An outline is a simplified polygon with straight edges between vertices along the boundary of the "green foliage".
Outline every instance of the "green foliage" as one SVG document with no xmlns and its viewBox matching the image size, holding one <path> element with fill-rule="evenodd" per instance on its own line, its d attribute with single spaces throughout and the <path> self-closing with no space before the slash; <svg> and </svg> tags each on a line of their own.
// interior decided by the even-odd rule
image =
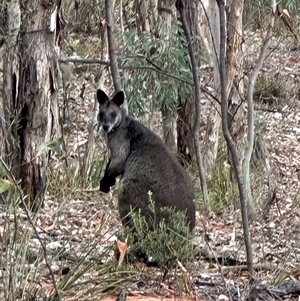
<svg viewBox="0 0 300 301">
<path fill-rule="evenodd" d="M 70 246 L 74 240 L 78 240 L 78 232 L 72 236 L 70 232 L 67 237 L 63 234 L 58 238 L 52 239 L 49 229 L 44 229 L 43 217 L 38 214 L 34 216 L 29 212 L 25 213 L 21 208 L 22 199 L 20 197 L 18 184 L 7 182 L 10 186 L 16 186 L 17 190 L 8 188 L 10 195 L 5 202 L 1 206 L 1 214 L 3 221 L 1 219 L 1 231 L 0 235 L 1 241 L 0 264 L 1 269 L 0 286 L 1 299 L 13 301 L 20 300 L 58 300 L 55 291 L 47 291 L 44 286 L 45 283 L 53 287 L 52 279 L 50 275 L 54 275 L 58 289 L 62 295 L 68 293 L 73 294 L 89 284 L 85 275 L 93 273 L 93 282 L 97 278 L 96 271 L 99 275 L 99 282 L 103 282 L 105 278 L 112 268 L 113 262 L 106 260 L 110 257 L 111 246 L 103 247 L 99 251 L 99 241 L 105 241 L 109 236 L 115 234 L 106 224 L 107 218 L 104 213 L 95 229 L 95 234 L 82 245 L 79 252 L 74 252 Z M 57 164 L 61 161 L 57 159 L 49 165 L 49 183 L 54 186 L 47 190 L 53 195 L 58 194 L 60 203 L 63 203 L 70 198 L 71 194 L 74 190 L 73 182 L 61 182 L 58 171 L 63 167 Z M 49 145 L 54 147 L 53 158 L 62 151 L 57 152 L 56 142 Z M 65 167 L 64 171 L 71 175 L 72 171 L 69 167 Z M 51 247 L 50 244 L 56 240 L 60 243 Z M 6 175 L 3 170 L 0 175 L 5 179 Z M 108 262 L 100 266 L 98 262 Z M 24 203 L 27 197 L 22 197 Z M 48 211 L 47 218 L 51 215 Z M 6 182 L 0 178 L 0 182 Z M 57 215 L 63 216 L 56 211 Z M 41 246 L 42 242 L 45 249 Z M 47 257 L 44 251 L 46 249 Z"/>
<path fill-rule="evenodd" d="M 211 205 L 211 210 L 217 214 L 221 214 L 236 207 L 238 203 L 239 197 L 236 185 L 234 181 L 232 181 L 231 174 L 230 166 L 227 160 L 227 156 L 225 147 L 224 143 L 221 143 L 219 148 L 217 161 L 211 177 L 208 183 L 208 188 Z"/>
<path fill-rule="evenodd" d="M 10 181 L 5 179 L 0 179 L 0 194 L 10 189 L 13 185 L 14 184 Z"/>
<path fill-rule="evenodd" d="M 207 181 L 207 185 L 209 196 L 211 210 L 218 215 L 232 210 L 238 206 L 239 202 L 239 195 L 237 187 L 236 182 L 232 180 L 232 170 L 228 161 L 228 155 L 226 145 L 224 140 L 220 140 L 216 163 L 214 168 L 211 173 L 209 180 Z M 200 187 L 196 187 L 195 192 L 197 198 L 197 202 L 201 208 L 203 212 L 207 211 L 206 205 L 203 200 L 203 196 L 201 190 L 200 192 Z"/>
<path fill-rule="evenodd" d="M 46 143 L 44 142 L 40 145 L 37 153 L 36 156 L 40 156 L 41 155 L 47 151 L 52 150 L 60 153 L 61 151 L 61 145 L 63 141 L 62 137 L 58 138 Z"/>
<path fill-rule="evenodd" d="M 296 16 L 298 15 L 296 14 L 298 14 L 300 10 L 299 1 L 297 0 L 284 0 L 282 1 L 278 1 L 281 6 L 287 9 L 288 9 L 289 12 Z"/>
<path fill-rule="evenodd" d="M 265 28 L 269 20 L 270 8 L 269 10 L 270 4 L 270 0 L 245 0 L 244 4 L 243 19 L 244 26 L 247 30 L 250 26 L 254 29 L 261 28 Z M 277 1 L 278 5 L 279 3 L 283 9 L 287 9 L 291 15 L 293 19 L 295 24 L 294 25 L 296 29 L 299 21 L 299 16 L 300 8 L 298 0 L 283 0 L 281 1 Z M 280 25 L 274 27 L 278 28 L 284 28 L 284 26 Z M 277 18 L 276 23 L 277 25 L 279 20 L 281 25 L 282 21 Z"/>
<path fill-rule="evenodd" d="M 0 260 L 0 264 L 2 272 L 0 281 L 1 293 L 3 300 L 32 300 L 36 295 L 36 291 L 34 282 L 42 277 L 40 272 L 37 268 L 37 264 L 42 262 L 43 258 L 42 253 L 34 251 L 30 246 L 28 242 L 32 237 L 33 232 L 20 215 L 20 211 L 18 210 L 20 201 L 19 195 L 15 194 L 12 197 L 10 204 L 2 214 L 8 216 L 8 222 L 3 224 L 4 226 L 3 230 L 1 234 L 3 239 L 2 244 Z M 27 288 L 25 293 L 25 287 Z"/>
<path fill-rule="evenodd" d="M 265 0 L 261 1 L 257 0 L 251 1 L 253 0 L 245 0 L 244 4 L 243 17 L 243 25 L 247 30 L 250 26 L 254 29 L 260 28 L 264 27 L 267 23 L 269 19 L 268 9 L 269 5 L 269 0 Z"/>
<path fill-rule="evenodd" d="M 129 109 L 132 114 L 142 115 L 154 109 L 159 109 L 163 106 L 170 108 L 172 111 L 177 109 L 178 96 L 189 100 L 192 93 L 192 86 L 177 79 L 180 78 L 189 81 L 191 77 L 189 56 L 188 56 L 185 37 L 178 21 L 175 21 L 172 27 L 172 34 L 168 37 L 162 35 L 155 38 L 148 32 L 144 32 L 140 38 L 135 30 L 125 30 L 126 43 L 124 51 L 126 54 L 122 60 L 121 66 L 131 67 L 123 80 L 122 85 L 126 91 L 129 100 Z"/>
<path fill-rule="evenodd" d="M 172 208 L 161 208 L 161 211 L 168 216 L 168 220 L 162 220 L 156 227 L 154 223 L 149 225 L 149 220 L 146 221 L 145 217 L 140 212 L 132 211 L 130 215 L 134 225 L 134 230 L 127 229 L 131 238 L 130 242 L 134 244 L 131 247 L 129 256 L 133 256 L 135 261 L 142 259 L 156 264 L 161 268 L 165 269 L 175 265 L 177 258 L 180 262 L 185 263 L 192 260 L 194 256 L 191 246 L 191 231 L 187 224 L 186 217 L 183 212 L 177 212 Z M 154 203 L 149 195 L 149 207 L 155 218 L 156 213 Z"/>
</svg>

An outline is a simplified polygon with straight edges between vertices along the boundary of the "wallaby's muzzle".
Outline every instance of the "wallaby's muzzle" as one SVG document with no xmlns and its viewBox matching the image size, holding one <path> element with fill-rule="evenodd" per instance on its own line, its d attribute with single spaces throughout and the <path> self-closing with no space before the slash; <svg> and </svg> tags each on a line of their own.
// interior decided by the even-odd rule
<svg viewBox="0 0 300 301">
<path fill-rule="evenodd" d="M 110 127 L 110 125 L 104 125 L 102 126 L 104 131 L 107 132 L 108 132 L 108 131 Z"/>
</svg>

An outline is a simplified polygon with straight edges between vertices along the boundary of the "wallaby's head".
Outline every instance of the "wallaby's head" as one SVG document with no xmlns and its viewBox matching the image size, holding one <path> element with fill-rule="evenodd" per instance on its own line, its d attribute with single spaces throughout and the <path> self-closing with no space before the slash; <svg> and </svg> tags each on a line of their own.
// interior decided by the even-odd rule
<svg viewBox="0 0 300 301">
<path fill-rule="evenodd" d="M 98 121 L 103 130 L 108 133 L 119 126 L 121 123 L 123 119 L 124 113 L 122 109 L 123 108 L 120 108 L 124 101 L 124 92 L 120 91 L 115 94 L 111 100 L 109 98 L 105 92 L 99 89 L 97 91 L 97 99 L 100 105 L 100 107 L 98 117 Z"/>
</svg>

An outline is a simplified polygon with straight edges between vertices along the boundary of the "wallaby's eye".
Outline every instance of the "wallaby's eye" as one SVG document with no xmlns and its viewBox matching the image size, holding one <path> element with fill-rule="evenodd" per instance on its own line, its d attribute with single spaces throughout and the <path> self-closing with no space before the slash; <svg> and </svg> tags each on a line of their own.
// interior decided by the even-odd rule
<svg viewBox="0 0 300 301">
<path fill-rule="evenodd" d="M 116 118 L 117 115 L 116 112 L 111 112 L 111 116 L 112 118 Z"/>
<path fill-rule="evenodd" d="M 102 120 L 103 120 L 104 116 L 104 112 L 99 112 L 99 119 Z"/>
</svg>

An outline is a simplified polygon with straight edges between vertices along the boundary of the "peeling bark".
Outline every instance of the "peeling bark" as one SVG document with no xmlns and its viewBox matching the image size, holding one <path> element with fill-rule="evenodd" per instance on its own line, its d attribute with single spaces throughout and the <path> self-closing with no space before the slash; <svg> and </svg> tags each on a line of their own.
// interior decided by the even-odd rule
<svg viewBox="0 0 300 301">
<path fill-rule="evenodd" d="M 200 8 L 200 31 L 201 37 L 210 55 L 212 64 L 214 69 L 214 84 L 213 82 L 216 97 L 220 100 L 220 87 L 219 64 L 219 48 L 220 42 L 219 15 L 217 3 L 209 0 L 202 0 Z M 206 135 L 203 141 L 203 162 L 207 177 L 210 177 L 214 169 L 217 157 L 219 142 L 221 120 L 220 107 L 217 102 L 214 103 L 208 102 L 209 109 L 210 113 L 206 123 Z"/>
<path fill-rule="evenodd" d="M 171 152 L 175 155 L 176 155 L 176 144 L 177 146 L 176 139 L 176 120 L 175 113 L 174 113 L 169 109 L 163 106 L 162 106 L 161 110 L 162 120 L 163 133 L 163 137 L 165 144 Z"/>
<path fill-rule="evenodd" d="M 227 87 L 226 87 L 228 98 L 228 107 L 230 114 L 233 118 L 229 122 L 228 126 L 232 137 L 235 142 L 240 159 L 240 165 L 244 158 L 244 152 L 245 148 L 244 141 L 244 137 L 246 133 L 246 123 L 247 119 L 246 112 L 246 104 L 241 96 L 244 92 L 242 76 L 243 72 L 243 55 L 242 48 L 243 38 L 242 17 L 244 1 L 242 0 L 230 0 L 227 4 L 226 17 L 227 15 L 227 30 L 226 53 L 226 73 Z"/>
</svg>

